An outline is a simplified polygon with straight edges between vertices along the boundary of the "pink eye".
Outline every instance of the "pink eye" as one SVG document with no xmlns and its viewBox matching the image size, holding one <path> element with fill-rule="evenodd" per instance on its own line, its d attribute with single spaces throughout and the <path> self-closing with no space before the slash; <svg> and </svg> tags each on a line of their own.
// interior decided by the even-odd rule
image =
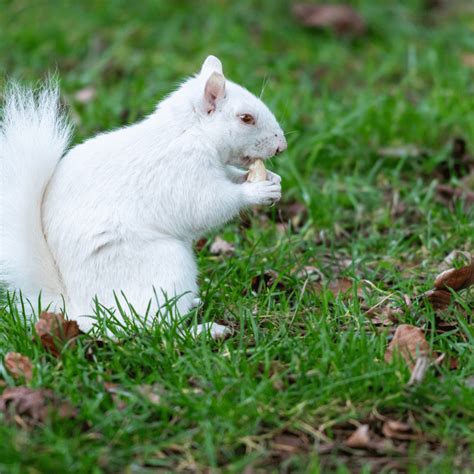
<svg viewBox="0 0 474 474">
<path fill-rule="evenodd" d="M 254 117 L 250 114 L 242 114 L 238 116 L 242 122 L 249 125 L 255 125 L 256 121 Z"/>
</svg>

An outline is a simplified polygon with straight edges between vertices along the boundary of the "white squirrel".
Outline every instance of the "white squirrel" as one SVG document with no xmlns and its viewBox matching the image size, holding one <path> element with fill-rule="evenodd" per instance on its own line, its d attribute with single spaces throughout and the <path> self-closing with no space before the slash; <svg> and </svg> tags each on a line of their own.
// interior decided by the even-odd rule
<svg viewBox="0 0 474 474">
<path fill-rule="evenodd" d="M 245 168 L 258 158 L 267 159 L 283 151 L 287 146 L 283 132 L 274 116 L 264 103 L 244 88 L 224 78 L 221 62 L 215 56 L 208 56 L 198 73 L 161 102 L 152 114 L 136 124 L 98 135 L 67 151 L 72 128 L 59 107 L 59 94 L 56 86 L 45 87 L 36 97 L 34 92 L 12 86 L 7 92 L 0 131 L 0 264 L 1 278 L 10 288 L 20 290 L 33 306 L 41 293 L 42 308 L 49 304 L 53 310 L 66 310 L 69 317 L 77 320 L 81 329 L 87 332 L 94 323 L 95 299 L 107 308 L 116 308 L 116 298 L 123 294 L 138 314 L 159 314 L 167 298 L 176 298 L 175 309 L 183 316 L 192 308 L 198 295 L 196 263 L 191 243 L 204 233 L 234 218 L 241 209 L 254 205 L 271 204 L 281 198 L 280 176 L 268 171 L 266 181 L 245 182 Z M 212 325 L 206 328 L 217 336 L 222 327 Z"/>
</svg>

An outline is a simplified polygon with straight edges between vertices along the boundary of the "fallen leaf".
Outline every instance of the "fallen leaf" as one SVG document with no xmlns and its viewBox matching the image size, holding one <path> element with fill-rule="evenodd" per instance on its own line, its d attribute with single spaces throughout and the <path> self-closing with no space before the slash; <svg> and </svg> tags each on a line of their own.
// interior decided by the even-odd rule
<svg viewBox="0 0 474 474">
<path fill-rule="evenodd" d="M 29 357 L 25 356 L 20 353 L 14 352 L 10 352 L 5 355 L 4 364 L 9 373 L 16 379 L 20 378 L 24 378 L 26 382 L 31 381 L 32 377 L 32 371 L 33 367 L 32 362 Z"/>
<path fill-rule="evenodd" d="M 345 442 L 346 445 L 351 448 L 364 449 L 368 448 L 370 444 L 369 425 L 363 424 L 358 427 L 349 437 Z"/>
<path fill-rule="evenodd" d="M 443 289 L 451 289 L 455 291 L 459 291 L 468 287 L 474 284 L 474 261 L 470 265 L 457 269 L 451 268 L 453 269 L 446 270 L 437 276 L 434 283 L 435 288 L 440 290 Z"/>
<path fill-rule="evenodd" d="M 294 202 L 292 203 L 283 203 L 279 205 L 278 212 L 278 216 L 281 224 L 286 224 L 290 222 L 293 229 L 296 230 L 300 229 L 308 219 L 308 211 L 305 205 L 299 202 Z"/>
<path fill-rule="evenodd" d="M 80 330 L 76 321 L 70 320 L 65 320 L 64 315 L 55 313 L 44 312 L 40 314 L 39 320 L 35 325 L 36 332 L 44 348 L 55 356 L 58 357 L 61 351 L 66 344 L 74 346 L 75 342 L 74 339 L 81 334 L 83 334 Z"/>
<path fill-rule="evenodd" d="M 438 184 L 436 188 L 437 192 L 443 200 L 447 203 L 459 200 L 464 201 L 466 205 L 471 206 L 474 202 L 474 192 L 464 190 L 464 189 L 457 188 L 444 184 Z"/>
<path fill-rule="evenodd" d="M 97 90 L 93 87 L 89 86 L 83 88 L 76 92 L 74 96 L 76 101 L 80 103 L 85 104 L 90 103 L 96 96 Z"/>
<path fill-rule="evenodd" d="M 331 280 L 326 286 L 320 283 L 316 283 L 315 288 L 318 293 L 320 293 L 326 290 L 330 291 L 336 298 L 342 295 L 347 295 L 352 296 L 354 283 L 354 280 L 346 277 L 343 277 L 336 280 Z M 363 297 L 363 290 L 361 286 L 356 283 L 357 289 L 356 291 L 359 298 Z"/>
<path fill-rule="evenodd" d="M 459 367 L 459 363 L 457 358 L 455 357 L 449 357 L 448 360 L 448 365 L 450 370 L 457 370 Z"/>
<path fill-rule="evenodd" d="M 276 289 L 282 290 L 286 287 L 281 280 L 278 273 L 274 270 L 268 269 L 262 273 L 253 277 L 251 281 L 251 287 L 254 292 L 258 292 L 262 287 L 271 288 L 274 284 Z"/>
<path fill-rule="evenodd" d="M 271 447 L 274 451 L 278 451 L 281 453 L 286 453 L 291 454 L 305 451 L 309 446 L 309 440 L 307 436 L 303 433 L 294 433 L 290 431 L 286 431 L 277 434 L 273 439 Z"/>
<path fill-rule="evenodd" d="M 411 368 L 412 370 L 414 368 L 417 357 L 429 355 L 430 348 L 428 343 L 425 338 L 423 330 L 414 326 L 406 324 L 402 324 L 397 328 L 393 338 L 386 350 L 385 357 L 385 362 L 392 362 L 394 353 L 399 353 Z"/>
<path fill-rule="evenodd" d="M 346 292 L 352 291 L 353 287 L 353 282 L 351 279 L 347 278 L 340 278 L 342 279 L 334 280 L 330 281 L 328 285 L 327 284 L 327 289 L 335 296 L 337 297 L 338 295 L 348 293 Z"/>
<path fill-rule="evenodd" d="M 222 237 L 217 236 L 214 240 L 210 247 L 210 250 L 211 254 L 218 255 L 232 255 L 235 251 L 235 246 L 230 243 L 221 238 Z"/>
<path fill-rule="evenodd" d="M 400 318 L 404 313 L 401 308 L 394 308 L 390 306 L 383 306 L 378 304 L 368 309 L 365 313 L 365 316 L 367 316 L 371 323 L 377 326 L 390 326 L 394 324 L 394 323 L 398 323 Z"/>
<path fill-rule="evenodd" d="M 200 238 L 202 239 L 198 239 L 195 243 L 195 247 L 197 251 L 201 251 L 206 245 L 208 241 L 208 239 L 206 238 Z"/>
<path fill-rule="evenodd" d="M 421 295 L 420 294 L 420 298 L 428 301 L 435 310 L 441 310 L 445 309 L 450 305 L 451 301 L 451 294 L 448 290 L 440 289 L 435 289 L 433 290 L 429 290 Z"/>
<path fill-rule="evenodd" d="M 455 137 L 452 141 L 450 152 L 443 161 L 439 163 L 435 171 L 435 177 L 442 180 L 447 181 L 454 177 L 458 179 L 470 174 L 470 172 L 474 170 L 474 157 L 469 154 L 466 140 L 461 137 Z M 453 188 L 446 184 L 440 184 L 437 189 L 439 193 L 445 193 L 447 197 L 452 199 L 462 197 L 459 193 L 464 191 L 461 189 Z M 469 199 L 469 189 L 464 190 Z"/>
<path fill-rule="evenodd" d="M 303 26 L 307 27 L 322 28 L 329 28 L 339 34 L 345 33 L 349 33 L 358 35 L 363 34 L 366 30 L 366 24 L 364 20 L 356 10 L 348 5 L 338 4 L 326 4 L 322 5 L 306 4 L 295 4 L 293 7 L 293 13 Z"/>
<path fill-rule="evenodd" d="M 382 428 L 382 431 L 385 437 L 398 440 L 412 440 L 419 439 L 422 437 L 421 433 L 416 433 L 411 426 L 407 423 L 396 420 L 392 420 L 388 419 L 390 420 L 385 421 Z"/>
<path fill-rule="evenodd" d="M 461 60 L 463 64 L 464 65 L 469 68 L 474 68 L 474 53 L 469 53 L 463 53 L 461 56 Z"/>
<path fill-rule="evenodd" d="M 54 413 L 60 418 L 75 418 L 77 415 L 77 409 L 72 406 L 69 402 L 62 400 L 52 390 L 46 389 L 33 389 L 25 387 L 13 387 L 5 389 L 0 398 L 0 412 L 3 412 L 8 421 L 14 421 L 21 426 L 33 426 L 39 424 L 44 423 L 50 414 Z"/>
</svg>

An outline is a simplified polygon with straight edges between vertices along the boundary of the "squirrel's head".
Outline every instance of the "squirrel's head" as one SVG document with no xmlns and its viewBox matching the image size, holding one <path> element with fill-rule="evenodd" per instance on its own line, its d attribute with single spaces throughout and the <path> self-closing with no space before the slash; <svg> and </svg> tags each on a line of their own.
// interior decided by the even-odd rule
<svg viewBox="0 0 474 474">
<path fill-rule="evenodd" d="M 224 78 L 221 61 L 214 56 L 208 56 L 204 62 L 200 72 L 188 82 L 192 91 L 193 110 L 197 115 L 199 126 L 217 147 L 224 162 L 230 164 L 247 166 L 257 158 L 266 159 L 274 156 L 285 150 L 287 146 L 283 131 L 272 113 L 262 101 L 244 88 Z"/>
</svg>

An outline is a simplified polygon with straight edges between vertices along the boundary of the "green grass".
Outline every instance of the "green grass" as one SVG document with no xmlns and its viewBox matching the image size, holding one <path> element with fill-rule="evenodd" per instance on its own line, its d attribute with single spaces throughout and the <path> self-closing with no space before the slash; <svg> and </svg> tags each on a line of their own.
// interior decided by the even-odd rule
<svg viewBox="0 0 474 474">
<path fill-rule="evenodd" d="M 58 2 L 1 1 L 0 25 L 0 72 L 31 84 L 57 70 L 65 100 L 76 123 L 77 141 L 97 132 L 133 122 L 153 110 L 155 104 L 185 76 L 194 73 L 207 53 L 222 57 L 225 74 L 257 94 L 265 87 L 263 97 L 288 133 L 289 150 L 268 166 L 282 175 L 284 202 L 303 202 L 309 214 L 299 228 L 277 229 L 280 206 L 251 215 L 247 226 L 236 221 L 217 233 L 236 245 L 234 257 L 212 257 L 207 246 L 198 253 L 203 304 L 199 318 L 231 324 L 236 333 L 224 343 L 178 336 L 165 328 L 137 331 L 132 326 L 123 341 L 88 350 L 87 336 L 56 360 L 31 340 L 32 328 L 5 300 L 0 311 L 0 356 L 15 350 L 31 357 L 35 368 L 31 386 L 52 388 L 80 408 L 77 420 L 55 420 L 29 431 L 0 422 L 0 472 L 146 472 L 183 470 L 241 472 L 250 466 L 269 471 L 348 472 L 373 463 L 376 455 L 335 451 L 318 455 L 316 445 L 331 439 L 341 443 L 341 431 L 350 419 L 363 422 L 378 413 L 409 422 L 425 434 L 425 441 L 409 446 L 406 453 L 386 457 L 399 462 L 392 471 L 425 472 L 473 472 L 474 391 L 464 383 L 474 372 L 472 312 L 474 304 L 472 291 L 459 296 L 465 310 L 453 309 L 454 330 L 437 332 L 433 311 L 415 302 L 400 321 L 424 327 L 432 349 L 457 359 L 458 367 L 453 371 L 445 364 L 429 371 L 422 385 L 406 388 L 410 370 L 400 361 L 388 365 L 382 359 L 393 328 L 376 328 L 369 322 L 360 300 L 317 292 L 314 284 L 294 276 L 305 265 L 317 266 L 328 281 L 343 276 L 372 282 L 365 290 L 364 305 L 371 306 L 384 297 L 397 304 L 430 288 L 444 258 L 453 250 L 474 251 L 473 207 L 439 203 L 435 190 L 437 166 L 447 159 L 453 137 L 464 137 L 474 154 L 474 70 L 463 65 L 460 55 L 474 51 L 474 9 L 468 0 L 453 2 L 446 9 L 427 11 L 423 1 L 353 1 L 370 25 L 367 35 L 354 39 L 303 29 L 289 14 L 291 2 L 282 1 L 150 2 L 107 1 Z M 271 444 L 281 432 L 292 432 L 309 440 L 304 452 L 282 454 Z M 420 157 L 381 157 L 379 148 L 412 144 L 426 152 Z M 161 403 L 155 406 L 135 391 L 140 384 L 160 384 Z M 271 268 L 279 273 L 279 281 L 252 291 L 252 278 Z M 124 391 L 125 408 L 120 409 L 104 389 L 104 382 L 117 382 Z M 88 104 L 78 104 L 74 93 L 88 85 L 97 89 L 97 97 Z M 387 194 L 398 193 L 406 211 L 394 217 Z M 9 386 L 20 385 L 0 366 L 0 374 Z"/>
</svg>

